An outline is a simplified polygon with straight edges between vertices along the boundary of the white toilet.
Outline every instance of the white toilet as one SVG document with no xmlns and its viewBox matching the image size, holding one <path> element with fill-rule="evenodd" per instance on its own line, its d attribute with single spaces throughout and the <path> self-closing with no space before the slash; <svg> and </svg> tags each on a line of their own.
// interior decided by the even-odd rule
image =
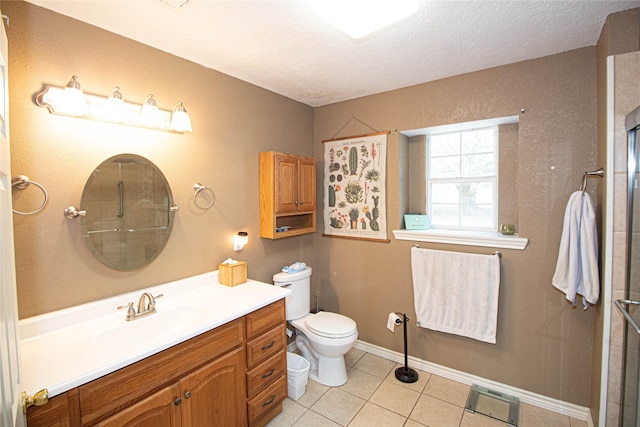
<svg viewBox="0 0 640 427">
<path fill-rule="evenodd" d="M 312 269 L 308 267 L 302 271 L 294 273 L 287 273 L 281 272 L 274 275 L 273 280 L 276 286 L 288 287 L 292 294 L 286 298 L 286 320 L 297 330 L 296 339 L 296 345 L 303 355 L 311 364 L 309 375 L 313 380 L 328 386 L 340 386 L 347 382 L 347 377 L 344 356 L 351 348 L 358 337 L 358 333 L 355 321 L 345 316 L 335 313 L 321 311 L 315 314 L 310 314 L 310 277 L 312 273 Z"/>
</svg>

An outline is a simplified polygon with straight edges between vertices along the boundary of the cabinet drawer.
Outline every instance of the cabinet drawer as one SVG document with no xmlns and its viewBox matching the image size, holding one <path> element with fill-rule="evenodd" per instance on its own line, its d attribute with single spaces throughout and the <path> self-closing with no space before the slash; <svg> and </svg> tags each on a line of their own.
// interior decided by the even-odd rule
<svg viewBox="0 0 640 427">
<path fill-rule="evenodd" d="M 280 377 L 275 383 L 252 399 L 248 400 L 248 419 L 250 425 L 277 406 L 284 400 L 288 392 L 286 377 Z"/>
<path fill-rule="evenodd" d="M 286 346 L 286 342 L 284 328 L 281 326 L 275 328 L 259 337 L 247 343 L 247 367 L 249 370 L 254 368 L 258 364 L 270 357 L 284 350 Z"/>
<path fill-rule="evenodd" d="M 281 325 L 284 327 L 286 321 L 285 306 L 285 299 L 280 300 L 275 302 L 251 313 L 246 316 L 246 332 L 247 340 L 250 340 L 259 335 L 275 327 Z"/>
<path fill-rule="evenodd" d="M 282 351 L 280 352 L 247 373 L 247 390 L 248 398 L 250 399 L 263 390 L 270 384 L 280 377 L 284 375 L 286 368 L 286 353 Z"/>
<path fill-rule="evenodd" d="M 154 391 L 173 382 L 180 377 L 198 368 L 214 358 L 242 345 L 244 324 L 242 319 L 237 319 L 168 349 L 79 387 L 80 401 L 80 407 L 83 425 L 92 424 L 107 417 L 149 395 Z"/>
</svg>

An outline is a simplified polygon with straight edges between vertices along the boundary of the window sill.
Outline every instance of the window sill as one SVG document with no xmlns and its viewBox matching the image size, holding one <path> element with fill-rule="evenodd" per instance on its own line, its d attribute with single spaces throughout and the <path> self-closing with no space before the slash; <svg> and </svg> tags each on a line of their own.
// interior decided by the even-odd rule
<svg viewBox="0 0 640 427">
<path fill-rule="evenodd" d="M 394 237 L 398 240 L 404 240 L 451 244 L 458 245 L 463 245 L 510 249 L 524 250 L 528 243 L 528 239 L 519 237 L 517 234 L 509 236 L 496 232 L 452 231 L 454 230 L 429 229 L 431 230 L 393 230 Z"/>
</svg>

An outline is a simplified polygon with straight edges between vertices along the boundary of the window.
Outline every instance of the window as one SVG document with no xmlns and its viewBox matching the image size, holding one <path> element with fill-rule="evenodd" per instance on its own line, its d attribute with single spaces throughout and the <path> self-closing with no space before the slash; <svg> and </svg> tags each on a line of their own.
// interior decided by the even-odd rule
<svg viewBox="0 0 640 427">
<path fill-rule="evenodd" d="M 430 219 L 432 228 L 439 228 L 460 230 L 497 231 L 498 212 L 498 126 L 477 129 L 431 134 L 427 134 L 426 167 L 426 209 Z"/>
</svg>

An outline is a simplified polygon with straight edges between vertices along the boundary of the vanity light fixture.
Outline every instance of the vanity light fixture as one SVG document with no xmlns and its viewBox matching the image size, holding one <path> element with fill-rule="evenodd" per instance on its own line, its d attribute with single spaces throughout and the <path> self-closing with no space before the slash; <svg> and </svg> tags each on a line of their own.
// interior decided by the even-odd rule
<svg viewBox="0 0 640 427">
<path fill-rule="evenodd" d="M 418 11 L 419 5 L 419 0 L 312 0 L 312 9 L 315 13 L 353 38 L 358 39 L 400 20 Z"/>
<path fill-rule="evenodd" d="M 164 131 L 182 133 L 192 131 L 190 119 L 181 101 L 171 111 L 159 109 L 152 95 L 148 95 L 142 104 L 129 103 L 125 101 L 119 87 L 115 87 L 108 97 L 84 93 L 81 88 L 77 77 L 73 76 L 66 87 L 45 86 L 44 90 L 35 97 L 36 105 L 47 108 L 50 113 L 125 125 Z"/>
<path fill-rule="evenodd" d="M 234 246 L 234 251 L 242 251 L 247 244 L 248 242 L 248 233 L 243 231 L 239 231 L 233 238 Z"/>
<path fill-rule="evenodd" d="M 171 129 L 177 132 L 183 132 L 187 131 L 192 132 L 192 128 L 190 118 L 185 109 L 183 105 L 182 100 L 174 106 L 172 113 L 171 124 Z"/>
</svg>

